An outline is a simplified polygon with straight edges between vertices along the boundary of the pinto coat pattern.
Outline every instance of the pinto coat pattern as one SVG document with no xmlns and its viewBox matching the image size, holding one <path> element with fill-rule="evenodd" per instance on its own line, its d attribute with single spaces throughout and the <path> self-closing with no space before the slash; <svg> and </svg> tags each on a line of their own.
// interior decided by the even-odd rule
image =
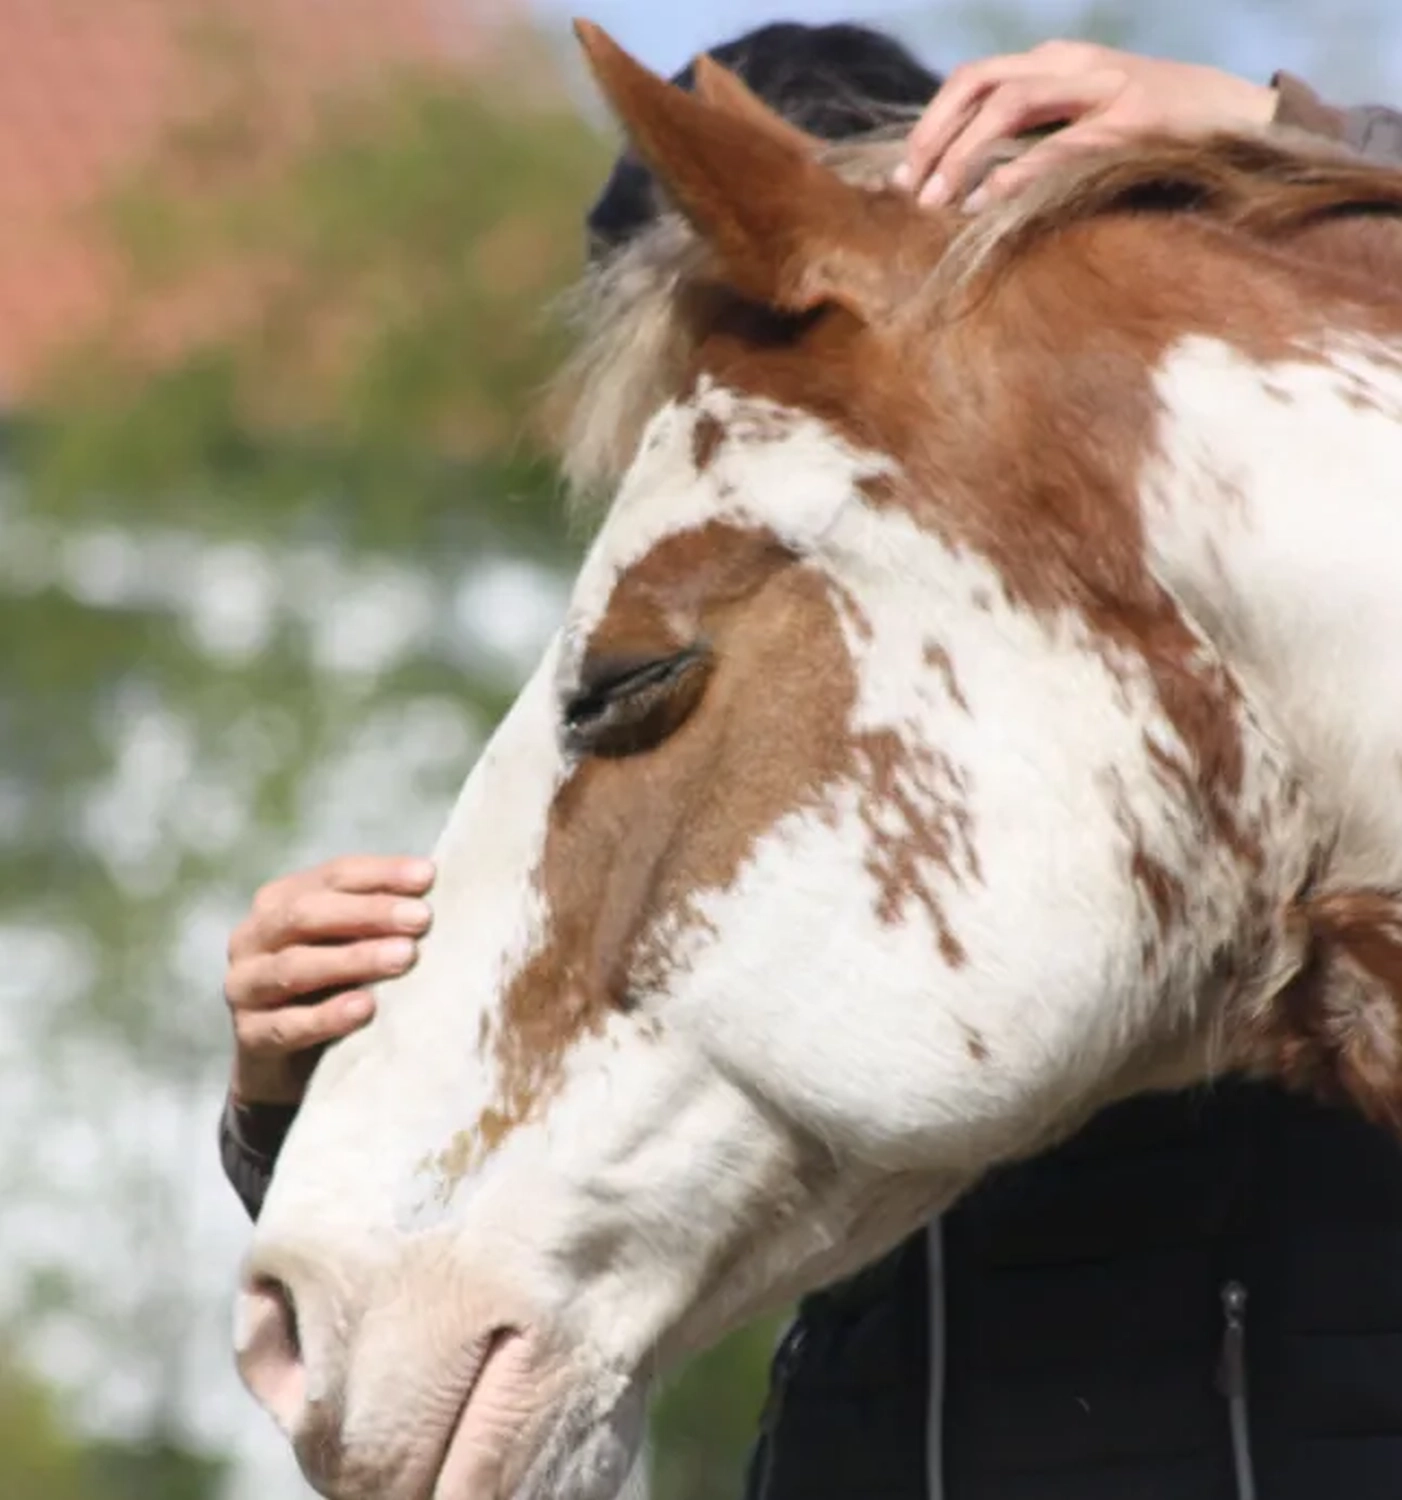
<svg viewBox="0 0 1402 1500">
<path fill-rule="evenodd" d="M 1394 589 L 1402 522 L 1387 483 L 1402 456 L 1402 312 L 1392 291 L 1402 180 L 1322 150 L 1235 138 L 1098 159 L 981 221 L 920 214 L 856 158 L 841 171 L 714 69 L 691 97 L 653 78 L 592 27 L 581 31 L 596 77 L 681 213 L 639 250 L 654 332 L 613 369 L 592 363 L 575 435 L 598 457 L 635 449 L 576 584 L 565 626 L 468 780 L 439 848 L 438 920 L 416 970 L 394 985 L 372 1026 L 327 1054 L 286 1145 L 246 1265 L 238 1338 L 242 1375 L 287 1432 L 312 1483 L 336 1499 L 606 1498 L 627 1471 L 652 1373 L 753 1313 L 868 1262 L 999 1164 L 1038 1151 L 1110 1101 L 1243 1067 L 1345 1095 L 1394 1122 L 1400 1099 L 1397 911 L 1402 694 L 1378 662 L 1402 620 Z"/>
</svg>

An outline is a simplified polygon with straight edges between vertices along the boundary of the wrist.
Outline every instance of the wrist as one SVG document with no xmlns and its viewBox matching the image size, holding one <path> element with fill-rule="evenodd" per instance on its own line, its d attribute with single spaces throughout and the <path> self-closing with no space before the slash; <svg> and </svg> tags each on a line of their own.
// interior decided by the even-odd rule
<svg viewBox="0 0 1402 1500">
<path fill-rule="evenodd" d="M 269 1060 L 236 1055 L 229 1082 L 230 1103 L 240 1109 L 295 1109 L 300 1103 L 305 1090 L 306 1078 L 290 1067 L 286 1059 Z"/>
</svg>

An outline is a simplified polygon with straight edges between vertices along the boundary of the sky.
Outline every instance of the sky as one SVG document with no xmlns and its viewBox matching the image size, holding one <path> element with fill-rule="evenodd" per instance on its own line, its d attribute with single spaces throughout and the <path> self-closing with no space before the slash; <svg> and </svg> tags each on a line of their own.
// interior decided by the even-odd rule
<svg viewBox="0 0 1402 1500">
<path fill-rule="evenodd" d="M 788 19 L 813 23 L 849 19 L 885 20 L 894 7 L 868 0 L 794 0 L 789 5 L 763 3 L 759 0 L 707 0 L 701 4 L 662 0 L 535 0 L 535 8 L 554 22 L 576 15 L 583 15 L 610 31 L 621 43 L 654 68 L 676 71 L 695 53 L 723 38 L 769 20 Z"/>
<path fill-rule="evenodd" d="M 1149 4 L 1147 0 L 786 0 L 547 0 L 525 0 L 536 19 L 563 32 L 572 16 L 583 15 L 603 26 L 650 67 L 671 72 L 713 43 L 770 20 L 791 20 L 814 23 L 844 19 L 889 27 L 941 71 L 990 49 L 989 38 L 999 26 L 1010 28 L 1023 42 L 1078 34 L 1089 14 L 1113 18 L 1132 29 L 1136 45 L 1158 53 L 1221 66 L 1266 81 L 1278 67 L 1299 71 L 1342 103 L 1402 98 L 1402 6 L 1391 0 L 1181 0 L 1175 5 Z"/>
</svg>

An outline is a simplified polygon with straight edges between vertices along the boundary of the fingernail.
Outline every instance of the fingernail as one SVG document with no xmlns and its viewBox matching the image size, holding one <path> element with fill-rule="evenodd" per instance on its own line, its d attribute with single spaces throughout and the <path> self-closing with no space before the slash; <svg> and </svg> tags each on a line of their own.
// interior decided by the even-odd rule
<svg viewBox="0 0 1402 1500">
<path fill-rule="evenodd" d="M 358 1021 L 368 1018 L 372 1010 L 372 1003 L 368 996 L 357 994 L 348 998 L 345 1004 L 345 1013 L 348 1019 Z"/>
<path fill-rule="evenodd" d="M 980 186 L 967 196 L 962 205 L 964 212 L 971 214 L 975 214 L 988 205 L 990 199 L 987 190 Z"/>
<path fill-rule="evenodd" d="M 392 917 L 395 926 L 413 930 L 420 930 L 427 926 L 431 917 L 431 909 L 426 902 L 415 900 L 407 900 L 396 903 L 393 908 Z"/>
<path fill-rule="evenodd" d="M 908 163 L 902 163 L 896 167 L 892 173 L 890 181 L 892 186 L 903 191 L 909 191 L 914 185 L 914 170 Z"/>
<path fill-rule="evenodd" d="M 382 965 L 388 969 L 398 969 L 407 966 L 413 959 L 415 952 L 415 944 L 409 939 L 399 938 L 385 941 L 380 945 L 377 955 Z"/>
<path fill-rule="evenodd" d="M 948 180 L 937 171 L 926 183 L 919 196 L 919 204 L 924 207 L 939 207 L 948 202 L 950 195 Z"/>
</svg>

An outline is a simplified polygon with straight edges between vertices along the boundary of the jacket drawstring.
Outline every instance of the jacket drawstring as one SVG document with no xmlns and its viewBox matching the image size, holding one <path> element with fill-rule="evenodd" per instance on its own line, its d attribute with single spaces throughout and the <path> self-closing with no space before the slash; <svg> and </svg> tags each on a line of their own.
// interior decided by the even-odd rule
<svg viewBox="0 0 1402 1500">
<path fill-rule="evenodd" d="M 1240 1282 L 1233 1280 L 1223 1286 L 1221 1294 L 1225 1324 L 1219 1373 L 1219 1389 L 1228 1402 L 1232 1449 L 1238 1500 L 1256 1500 L 1256 1488 L 1250 1436 L 1245 1345 L 1247 1290 Z"/>
</svg>

